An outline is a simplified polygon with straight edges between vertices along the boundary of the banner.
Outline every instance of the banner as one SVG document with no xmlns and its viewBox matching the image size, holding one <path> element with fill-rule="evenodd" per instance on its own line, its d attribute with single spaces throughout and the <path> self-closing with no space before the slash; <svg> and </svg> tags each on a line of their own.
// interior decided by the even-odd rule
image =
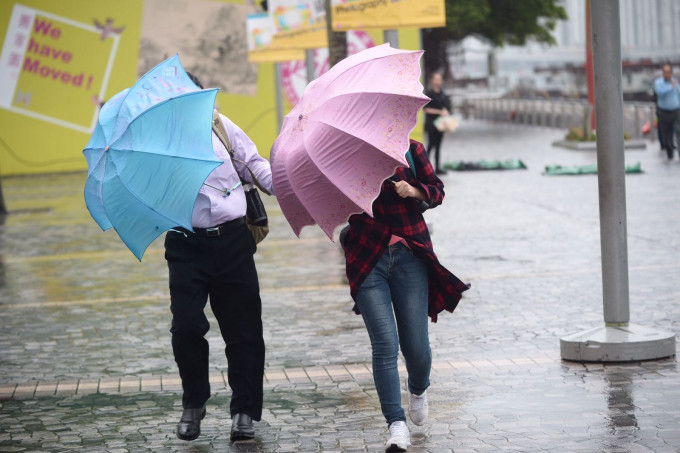
<svg viewBox="0 0 680 453">
<path fill-rule="evenodd" d="M 309 1 L 301 0 L 269 0 L 269 8 L 275 33 L 272 39 L 271 47 L 285 49 L 308 49 L 323 48 L 328 46 L 324 4 L 324 0 L 316 0 Z"/>
<path fill-rule="evenodd" d="M 410 28 L 429 28 L 444 27 L 446 24 L 444 0 L 332 0 L 332 9 L 333 29 L 337 31 L 344 31 L 356 29 L 387 29 Z"/>
<path fill-rule="evenodd" d="M 0 57 L 0 108 L 83 132 L 89 132 L 95 126 L 100 101 L 104 96 L 118 45 L 120 29 L 115 28 L 112 23 L 90 25 L 15 3 L 13 8 Z"/>
<path fill-rule="evenodd" d="M 248 41 L 248 62 L 276 62 L 296 60 L 302 60 L 305 56 L 303 50 L 289 49 L 278 49 L 272 48 L 272 39 L 274 35 L 274 28 L 271 16 L 267 13 L 260 13 L 248 15 L 246 25 Z"/>
</svg>

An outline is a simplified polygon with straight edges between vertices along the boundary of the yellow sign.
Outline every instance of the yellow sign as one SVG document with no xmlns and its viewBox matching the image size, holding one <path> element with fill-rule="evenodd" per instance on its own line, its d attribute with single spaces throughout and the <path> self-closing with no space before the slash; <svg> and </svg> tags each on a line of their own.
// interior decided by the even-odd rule
<svg viewBox="0 0 680 453">
<path fill-rule="evenodd" d="M 309 3 L 303 0 L 269 0 L 269 8 L 271 12 L 274 34 L 271 44 L 272 48 L 289 49 L 313 49 L 327 47 L 328 43 L 326 25 L 324 5 L 322 1 L 317 1 Z"/>
<path fill-rule="evenodd" d="M 304 52 L 301 50 L 281 48 L 275 48 L 272 45 L 273 33 L 273 25 L 271 16 L 266 13 L 253 14 L 248 15 L 246 25 L 248 41 L 248 62 L 277 62 L 304 59 Z"/>
<path fill-rule="evenodd" d="M 248 61 L 254 63 L 277 62 L 299 60 L 304 60 L 304 52 L 300 50 L 290 49 L 270 49 L 258 49 L 253 51 L 249 51 L 248 57 Z"/>
<path fill-rule="evenodd" d="M 444 0 L 332 0 L 332 9 L 333 29 L 339 31 L 359 29 L 386 29 L 409 28 L 427 28 L 442 27 L 446 25 Z"/>
<path fill-rule="evenodd" d="M 139 57 L 153 58 L 152 64 L 162 61 L 166 52 L 165 48 L 155 49 L 157 41 L 148 41 L 142 31 L 142 20 L 150 4 L 159 2 L 132 0 L 3 0 L 0 4 L 0 45 L 3 51 L 0 65 L 10 76 L 14 70 L 14 81 L 4 78 L 0 81 L 0 176 L 82 170 L 88 167 L 81 151 L 89 140 L 97 105 L 114 94 L 134 84 L 137 78 Z M 181 42 L 197 43 L 187 45 L 194 54 L 185 52 L 187 61 L 193 54 L 197 62 L 196 72 L 204 83 L 211 80 L 213 74 L 229 74 L 229 89 L 220 90 L 216 101 L 220 109 L 253 139 L 262 155 L 266 157 L 278 133 L 275 100 L 275 71 L 272 63 L 248 64 L 245 21 L 234 22 L 226 12 L 204 15 L 204 4 L 235 5 L 246 8 L 243 0 L 199 1 L 190 0 L 179 20 L 173 21 L 169 34 L 164 34 L 164 41 L 172 40 L 173 44 L 167 51 L 171 55 L 182 49 Z M 287 64 L 282 62 L 283 86 L 294 87 L 300 97 L 306 85 L 305 63 L 297 61 Z M 29 17 L 22 42 L 10 28 L 15 7 L 26 7 L 33 16 Z M 412 28 L 399 30 L 400 48 L 418 50 L 419 32 Z M 317 75 L 327 69 L 327 49 L 319 48 L 316 52 Z M 229 22 L 243 32 L 226 34 L 224 30 L 214 25 L 215 20 L 221 24 Z M 224 71 L 214 62 L 249 68 L 235 75 L 230 71 Z M 349 37 L 350 52 L 369 46 Z M 238 45 L 214 49 L 204 44 L 232 42 Z M 379 43 L 382 36 L 377 30 L 368 30 L 374 43 Z M 30 37 L 39 45 L 37 54 L 27 49 Z M 49 92 L 51 106 L 38 100 L 36 93 L 44 96 Z M 81 51 L 85 52 L 90 64 L 86 67 L 80 66 Z M 166 1 L 176 10 L 186 2 L 182 0 Z M 287 96 L 283 104 L 289 110 L 295 100 Z M 421 127 L 413 131 L 413 138 L 422 139 Z M 21 73 L 27 56 L 31 58 L 26 73 Z M 31 71 L 36 59 L 40 60 L 37 73 Z M 46 77 L 41 76 L 40 69 L 47 65 Z M 246 77 L 255 65 L 253 80 Z M 35 29 L 36 15 L 42 25 Z M 73 23 L 89 27 L 98 31 L 94 32 Z M 241 87 L 255 85 L 251 91 Z M 62 90 L 68 91 L 71 97 L 61 94 Z M 103 59 L 108 64 L 101 68 Z M 42 90 L 51 85 L 53 90 Z"/>
<path fill-rule="evenodd" d="M 272 48 L 291 49 L 313 49 L 327 47 L 328 43 L 327 36 L 326 23 L 325 18 L 316 22 L 313 26 L 300 28 L 295 30 L 285 31 L 277 34 L 273 36 L 272 43 Z"/>
<path fill-rule="evenodd" d="M 0 60 L 0 107 L 24 115 L 83 132 L 89 132 L 96 122 L 99 100 L 103 98 L 118 44 L 118 36 L 111 28 L 106 34 L 103 24 L 100 28 L 46 12 L 16 4 L 13 9 Z"/>
</svg>

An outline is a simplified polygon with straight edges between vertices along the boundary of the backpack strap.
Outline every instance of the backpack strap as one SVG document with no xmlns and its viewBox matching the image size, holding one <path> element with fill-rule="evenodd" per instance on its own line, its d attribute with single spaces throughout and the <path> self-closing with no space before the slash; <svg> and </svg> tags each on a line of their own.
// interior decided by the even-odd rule
<svg viewBox="0 0 680 453">
<path fill-rule="evenodd" d="M 259 183 L 256 176 L 245 162 L 234 157 L 234 152 L 227 133 L 216 109 L 213 109 L 213 116 L 212 129 L 225 147 L 230 156 L 233 166 L 236 171 L 234 161 L 241 163 L 248 171 L 255 186 L 267 195 L 271 195 L 271 193 L 262 187 Z"/>
</svg>

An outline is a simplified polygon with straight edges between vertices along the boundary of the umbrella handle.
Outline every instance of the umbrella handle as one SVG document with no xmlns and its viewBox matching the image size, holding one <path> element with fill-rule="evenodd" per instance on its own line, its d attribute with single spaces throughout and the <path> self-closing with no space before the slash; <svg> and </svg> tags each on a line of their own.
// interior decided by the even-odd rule
<svg viewBox="0 0 680 453">
<path fill-rule="evenodd" d="M 417 206 L 421 213 L 426 211 L 426 210 L 430 209 L 430 205 L 426 201 L 420 200 L 413 198 L 417 202 Z M 396 185 L 396 182 L 390 178 L 386 180 L 390 182 L 394 185 Z"/>
</svg>

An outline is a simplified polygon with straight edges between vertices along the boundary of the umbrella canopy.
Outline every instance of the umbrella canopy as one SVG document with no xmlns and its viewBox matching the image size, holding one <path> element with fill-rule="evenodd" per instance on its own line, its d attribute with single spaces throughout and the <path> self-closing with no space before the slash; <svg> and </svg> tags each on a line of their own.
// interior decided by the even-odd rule
<svg viewBox="0 0 680 453">
<path fill-rule="evenodd" d="M 83 152 L 88 162 L 88 176 L 85 186 L 85 201 L 91 215 L 103 230 L 114 228 L 122 240 L 140 261 L 150 243 L 166 230 L 179 226 L 192 230 L 191 221 L 194 204 L 202 185 L 209 173 L 222 163 L 215 155 L 212 146 L 212 114 L 217 90 L 200 90 L 189 78 L 175 55 L 149 71 L 132 87 L 117 94 L 102 107 L 97 124 L 91 138 Z"/>
<path fill-rule="evenodd" d="M 372 204 L 379 194 L 382 181 L 392 175 L 398 166 L 408 166 L 405 156 L 409 146 L 409 134 L 415 126 L 419 109 L 430 100 L 422 94 L 423 88 L 419 80 L 421 51 L 407 51 L 392 48 L 385 44 L 362 51 L 345 59 L 308 85 L 301 99 L 284 119 L 282 129 L 271 150 L 273 183 L 277 199 L 288 222 L 298 237 L 303 226 L 318 224 L 332 241 L 334 228 L 345 222 L 351 214 L 365 212 L 372 216 Z"/>
</svg>

